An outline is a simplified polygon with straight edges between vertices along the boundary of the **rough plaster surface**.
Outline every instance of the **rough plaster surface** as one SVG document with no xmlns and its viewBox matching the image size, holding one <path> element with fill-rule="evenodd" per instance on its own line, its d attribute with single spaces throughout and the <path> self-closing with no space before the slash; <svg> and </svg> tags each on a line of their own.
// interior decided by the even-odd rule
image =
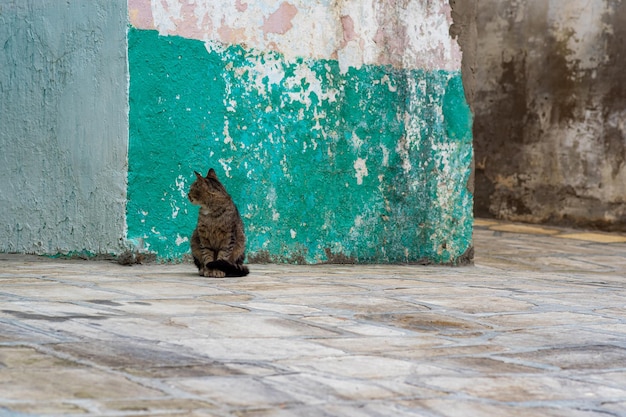
<svg viewBox="0 0 626 417">
<path fill-rule="evenodd" d="M 249 252 L 253 259 L 296 262 L 465 262 L 471 256 L 472 196 L 469 187 L 472 157 L 471 132 L 472 119 L 461 80 L 459 46 L 449 35 L 450 8 L 446 2 L 363 2 L 341 2 L 341 7 L 325 2 L 199 2 L 191 6 L 175 1 L 129 1 L 130 22 L 136 27 L 129 31 L 130 115 L 128 237 L 139 246 L 171 259 L 186 253 L 197 212 L 185 198 L 194 171 L 215 168 L 238 204 L 247 228 Z"/>
<path fill-rule="evenodd" d="M 0 114 L 0 217 L 0 251 L 54 254 L 67 251 L 116 252 L 121 248 L 125 234 L 125 214 L 127 155 L 127 121 L 126 0 L 67 1 L 47 0 L 10 1 L 0 3 L 0 98 L 3 104 Z"/>
<path fill-rule="evenodd" d="M 473 111 L 475 89 L 476 91 L 476 68 L 477 46 L 477 0 L 450 0 L 451 16 L 453 21 L 449 31 L 451 37 L 457 41 L 462 52 L 462 58 L 461 62 L 463 83 L 467 101 Z"/>
<path fill-rule="evenodd" d="M 408 71 L 370 65 L 342 74 L 336 60 L 306 60 L 286 61 L 281 55 L 253 52 L 236 46 L 207 50 L 202 42 L 175 37 L 161 37 L 154 31 L 130 30 L 129 41 L 131 79 L 128 218 L 129 236 L 145 249 L 152 250 L 165 257 L 177 257 L 188 251 L 188 238 L 195 224 L 198 209 L 192 208 L 185 197 L 195 170 L 216 169 L 238 204 L 247 228 L 251 256 L 267 254 L 269 260 L 296 262 L 347 261 L 396 262 L 405 261 L 457 262 L 471 246 L 472 198 L 466 186 L 470 174 L 471 150 L 471 115 L 466 103 L 459 72 L 412 70 Z"/>
<path fill-rule="evenodd" d="M 614 0 L 587 1 L 553 0 L 544 2 L 487 0 L 479 3 L 478 24 L 477 87 L 475 105 L 476 190 L 476 214 L 493 215 L 501 218 L 534 222 L 553 222 L 626 230 L 626 89 L 626 56 L 624 52 L 626 2 Z"/>
<path fill-rule="evenodd" d="M 450 0 L 451 12 L 453 23 L 450 28 L 450 35 L 457 40 L 462 52 L 462 78 L 466 100 L 473 114 L 474 114 L 474 105 L 476 86 L 477 32 L 477 0 Z M 473 194 L 475 193 L 475 160 L 472 159 L 470 170 L 471 172 L 467 185 L 468 190 Z"/>
<path fill-rule="evenodd" d="M 4 222 L 1 251 L 44 253 L 73 252 L 117 252 L 125 247 L 124 238 L 170 259 L 186 253 L 187 237 L 195 219 L 185 200 L 189 172 L 204 165 L 216 166 L 241 206 L 250 228 L 250 250 L 257 260 L 304 262 L 400 261 L 463 262 L 471 258 L 471 118 L 459 72 L 461 56 L 457 42 L 447 35 L 454 14 L 446 1 L 290 2 L 236 0 L 232 2 L 128 1 L 63 2 L 25 1 L 0 4 L 1 38 L 0 92 L 5 106 L 0 116 L 2 156 L 0 195 Z M 130 63 L 131 69 L 131 141 L 127 142 L 126 18 L 138 29 L 131 29 Z M 129 205 L 126 218 L 127 144 L 130 148 Z M 456 16 L 454 34 L 463 46 L 463 31 Z"/>
<path fill-rule="evenodd" d="M 279 52 L 289 59 L 298 57 L 320 59 L 337 59 L 342 70 L 369 64 L 390 64 L 407 68 L 458 70 L 461 60 L 459 45 L 447 34 L 452 21 L 449 2 L 445 0 L 430 1 L 418 0 L 349 0 L 339 2 L 326 0 L 252 1 L 218 1 L 204 0 L 191 3 L 179 0 L 129 0 L 129 13 L 131 24 L 138 29 L 157 29 L 161 35 L 176 35 L 190 39 L 244 45 L 249 48 Z"/>
</svg>

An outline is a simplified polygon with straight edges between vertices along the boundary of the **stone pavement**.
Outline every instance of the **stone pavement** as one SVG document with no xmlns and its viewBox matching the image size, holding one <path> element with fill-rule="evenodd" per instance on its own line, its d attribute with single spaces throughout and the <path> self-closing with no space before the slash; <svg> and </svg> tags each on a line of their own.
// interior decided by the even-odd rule
<svg viewBox="0 0 626 417">
<path fill-rule="evenodd" d="M 0 416 L 351 416 L 538 416 L 597 417 L 626 416 L 626 237 L 478 220 L 475 232 L 476 266 L 460 267 L 319 265 L 315 266 L 251 265 L 252 274 L 244 278 L 210 279 L 198 277 L 191 264 L 122 266 L 111 262 L 53 260 L 28 256 L 0 255 Z"/>
</svg>

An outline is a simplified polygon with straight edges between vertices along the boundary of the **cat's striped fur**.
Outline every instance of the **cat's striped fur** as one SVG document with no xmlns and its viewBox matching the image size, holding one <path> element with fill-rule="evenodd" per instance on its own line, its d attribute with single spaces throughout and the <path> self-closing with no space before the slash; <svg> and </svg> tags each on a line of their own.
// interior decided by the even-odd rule
<svg viewBox="0 0 626 417">
<path fill-rule="evenodd" d="M 197 226 L 192 235 L 191 242 L 192 257 L 201 277 L 246 276 L 250 271 L 243 263 L 245 256 L 245 237 L 242 219 L 232 199 L 217 177 L 215 171 L 211 168 L 205 178 L 195 171 L 196 179 L 190 188 L 188 197 L 192 204 L 200 206 Z"/>
</svg>

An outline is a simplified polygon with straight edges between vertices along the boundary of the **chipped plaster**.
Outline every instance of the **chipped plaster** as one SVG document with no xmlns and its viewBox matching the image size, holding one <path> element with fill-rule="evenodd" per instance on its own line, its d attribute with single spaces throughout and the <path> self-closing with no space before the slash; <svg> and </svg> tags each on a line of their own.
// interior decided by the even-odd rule
<svg viewBox="0 0 626 417">
<path fill-rule="evenodd" d="M 320 59 L 338 58 L 342 72 L 346 72 L 348 68 L 369 65 L 388 64 L 409 69 L 435 69 L 454 70 L 460 67 L 461 53 L 457 43 L 448 33 L 452 22 L 449 1 L 397 0 L 388 1 L 374 0 L 346 0 L 339 2 L 301 0 L 279 1 L 274 0 L 228 2 L 213 0 L 199 0 L 193 3 L 180 0 L 129 0 L 129 16 L 132 25 L 139 29 L 157 29 L 161 35 L 176 35 L 191 39 L 228 44 L 239 44 L 262 51 L 277 51 L 290 60 L 298 57 Z"/>
</svg>

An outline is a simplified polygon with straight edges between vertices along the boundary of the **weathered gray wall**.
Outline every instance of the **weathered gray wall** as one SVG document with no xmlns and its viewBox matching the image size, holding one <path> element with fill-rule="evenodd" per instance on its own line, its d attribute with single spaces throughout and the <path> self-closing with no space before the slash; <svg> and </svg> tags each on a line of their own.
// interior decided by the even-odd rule
<svg viewBox="0 0 626 417">
<path fill-rule="evenodd" d="M 474 129 L 476 170 L 475 213 L 480 216 L 491 215 L 506 219 L 534 222 L 567 223 L 577 225 L 626 230 L 626 48 L 626 1 L 614 0 L 505 0 L 483 0 L 478 3 L 478 40 Z"/>
<path fill-rule="evenodd" d="M 7 0 L 0 5 L 0 140 L 0 251 L 51 253 L 83 250 L 93 252 L 115 252 L 121 247 L 125 233 L 125 214 L 128 128 L 126 37 L 127 17 L 126 0 Z"/>
</svg>

